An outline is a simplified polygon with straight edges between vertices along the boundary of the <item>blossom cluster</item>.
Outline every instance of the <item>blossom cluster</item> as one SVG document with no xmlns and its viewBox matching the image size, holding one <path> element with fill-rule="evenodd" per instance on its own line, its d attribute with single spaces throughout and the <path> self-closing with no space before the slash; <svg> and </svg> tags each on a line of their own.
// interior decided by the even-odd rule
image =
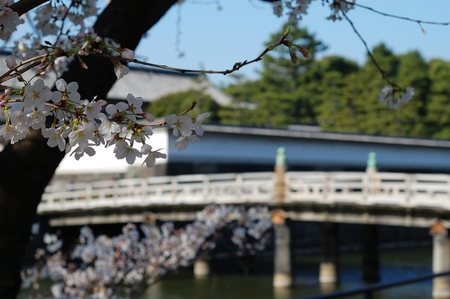
<svg viewBox="0 0 450 299">
<path fill-rule="evenodd" d="M 29 14 L 29 18 L 25 18 L 30 25 L 34 32 L 38 33 L 37 35 L 27 33 L 22 37 L 15 41 L 13 52 L 15 56 L 25 59 L 39 55 L 35 47 L 42 43 L 43 36 L 48 40 L 51 36 L 54 40 L 53 45 L 69 48 L 75 36 L 92 31 L 88 26 L 91 22 L 92 17 L 96 16 L 98 12 L 97 4 L 97 0 L 52 0 L 47 3 L 39 7 L 33 14 Z"/>
<path fill-rule="evenodd" d="M 50 290 L 55 298 L 110 298 L 114 296 L 135 294 L 140 292 L 167 273 L 192 264 L 195 259 L 204 251 L 213 249 L 215 245 L 212 237 L 215 232 L 231 222 L 236 225 L 233 239 L 237 242 L 238 246 L 250 248 L 242 239 L 247 235 L 251 235 L 259 239 L 264 239 L 264 233 L 272 225 L 269 219 L 257 219 L 259 214 L 267 214 L 267 208 L 255 207 L 247 211 L 241 207 L 210 205 L 197 213 L 197 220 L 177 230 L 172 222 L 167 222 L 158 227 L 152 220 L 140 225 L 128 224 L 124 226 L 120 235 L 113 237 L 103 235 L 95 237 L 93 231 L 87 227 L 83 227 L 80 231 L 79 242 L 68 257 L 57 249 L 61 245 L 56 236 L 47 234 L 44 241 L 48 244 L 46 250 L 38 249 L 36 255 L 38 262 L 36 266 L 22 272 L 23 288 L 33 287 L 39 289 L 39 279 L 51 278 L 54 282 Z M 264 241 L 251 250 L 264 250 Z M 232 219 L 245 219 L 236 222 Z"/>
<path fill-rule="evenodd" d="M 90 17 L 97 15 L 98 9 L 96 6 L 96 0 L 83 0 L 79 1 L 51 1 L 47 4 L 42 6 L 37 9 L 34 19 L 36 22 L 35 26 L 37 30 L 39 30 L 43 36 L 56 35 L 62 31 L 73 30 L 74 25 L 80 32 L 83 32 L 85 28 L 85 20 Z M 70 27 L 65 24 L 66 19 L 70 20 L 72 24 Z"/>
<path fill-rule="evenodd" d="M 406 104 L 410 101 L 411 101 L 414 95 L 414 88 L 412 87 L 406 87 L 404 90 L 395 88 L 392 86 L 385 86 L 382 90 L 379 95 L 379 100 L 384 104 L 394 109 L 398 108 L 399 107 L 404 104 Z M 401 94 L 398 97 L 397 94 Z"/>
<path fill-rule="evenodd" d="M 68 83 L 63 79 L 59 79 L 56 83 L 57 90 L 52 92 L 40 78 L 20 89 L 9 89 L 2 95 L 0 105 L 6 115 L 6 123 L 0 126 L 0 136 L 13 143 L 20 141 L 30 133 L 30 129 L 41 130 L 42 136 L 48 139 L 47 144 L 51 147 L 58 147 L 60 151 L 71 152 L 78 161 L 84 154 L 91 156 L 95 154 L 95 146 L 103 145 L 108 146 L 115 145 L 114 152 L 117 159 L 126 159 L 127 163 L 133 164 L 137 157 L 145 156 L 144 164 L 150 167 L 154 165 L 157 158 L 163 158 L 167 156 L 159 152 L 160 149 L 154 149 L 147 143 L 152 133 L 152 126 L 161 125 L 154 123 L 141 123 L 141 121 L 153 122 L 156 118 L 142 110 L 143 98 L 128 94 L 127 101 L 109 105 L 103 100 L 81 100 L 77 82 Z M 202 122 L 210 113 L 202 113 L 194 119 L 185 115 L 178 116 L 174 114 L 167 116 L 165 122 L 174 129 L 173 134 L 179 137 L 174 145 L 175 149 L 183 150 L 191 142 L 199 142 L 198 136 L 203 134 Z M 54 120 L 50 126 L 46 127 L 46 118 L 49 114 L 53 116 Z M 133 146 L 137 143 L 143 144 L 139 150 Z M 105 113 L 101 112 L 104 106 Z"/>
<path fill-rule="evenodd" d="M 78 83 L 74 82 L 67 83 L 63 78 L 56 81 L 56 91 L 51 91 L 41 77 L 51 71 L 59 57 L 76 56 L 83 67 L 88 68 L 83 61 L 83 57 L 89 55 L 101 55 L 110 59 L 113 64 L 118 79 L 129 73 L 129 69 L 121 63 L 121 59 L 131 60 L 134 56 L 134 52 L 97 36 L 92 36 L 81 34 L 72 43 L 72 48 L 66 50 L 59 46 L 48 43 L 38 48 L 46 53 L 38 56 L 37 74 L 28 80 L 24 79 L 20 68 L 24 63 L 17 63 L 13 56 L 9 56 L 5 61 L 10 70 L 1 78 L 17 78 L 19 83 L 23 84 L 22 88 L 8 87 L 0 97 L 0 106 L 6 118 L 6 123 L 0 126 L 0 136 L 9 141 L 13 144 L 23 139 L 30 133 L 30 129 L 40 130 L 43 136 L 48 139 L 47 144 L 51 147 L 57 147 L 62 151 L 71 152 L 77 160 L 86 154 L 90 156 L 95 154 L 95 145 L 114 146 L 114 151 L 116 158 L 125 160 L 132 165 L 138 157 L 145 157 L 144 164 L 149 167 L 153 166 L 158 158 L 166 158 L 166 154 L 160 153 L 160 149 L 153 149 L 148 143 L 149 139 L 152 134 L 152 127 L 166 125 L 173 128 L 173 134 L 178 138 L 172 148 L 182 150 L 190 143 L 199 142 L 199 136 L 203 136 L 202 122 L 208 117 L 210 113 L 203 113 L 194 118 L 184 115 L 168 115 L 163 122 L 155 123 L 155 118 L 142 110 L 143 98 L 128 94 L 126 101 L 108 105 L 103 99 L 82 99 L 78 91 Z M 46 124 L 46 120 L 50 115 L 54 119 L 51 125 Z M 34 59 L 28 59 L 26 63 L 32 63 Z M 140 148 L 136 148 L 137 143 L 141 144 Z"/>
<path fill-rule="evenodd" d="M 250 208 L 247 212 L 241 211 L 242 218 L 241 216 L 236 224 L 238 224 L 233 230 L 231 241 L 238 246 L 237 255 L 240 256 L 249 254 L 253 256 L 256 252 L 264 250 L 270 239 L 270 235 L 266 233 L 268 229 L 272 227 L 272 221 L 268 218 L 260 218 L 260 215 L 269 213 L 267 207 Z"/>
<path fill-rule="evenodd" d="M 18 13 L 12 10 L 10 7 L 15 2 L 12 0 L 0 0 L 0 39 L 7 40 L 16 29 L 18 25 L 25 22 L 21 19 L 20 20 Z"/>
<path fill-rule="evenodd" d="M 288 11 L 286 13 L 289 17 L 289 22 L 294 23 L 302 19 L 302 15 L 306 15 L 310 4 L 311 4 L 312 0 L 281 0 L 279 1 L 273 2 L 273 11 L 276 16 L 281 17 L 284 11 Z M 334 0 L 330 1 L 326 0 L 327 3 L 330 2 L 329 6 L 331 10 L 331 15 L 327 19 L 335 21 L 343 19 L 340 15 L 341 11 L 345 13 L 354 8 L 354 1 L 338 0 Z M 324 0 L 321 1 L 324 3 Z"/>
</svg>

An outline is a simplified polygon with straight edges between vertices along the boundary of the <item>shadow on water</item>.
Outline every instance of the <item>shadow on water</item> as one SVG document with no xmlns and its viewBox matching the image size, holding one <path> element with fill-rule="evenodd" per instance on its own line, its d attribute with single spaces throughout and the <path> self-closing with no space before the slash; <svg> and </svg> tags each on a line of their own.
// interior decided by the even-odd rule
<svg viewBox="0 0 450 299">
<path fill-rule="evenodd" d="M 361 253 L 342 253 L 340 257 L 341 263 L 341 283 L 338 288 L 328 288 L 321 286 L 318 282 L 318 273 L 319 263 L 321 259 L 320 255 L 305 255 L 296 258 L 295 283 L 293 287 L 289 289 L 273 290 L 271 277 L 272 262 L 271 258 L 255 258 L 255 273 L 248 275 L 236 272 L 225 271 L 226 273 L 217 271 L 208 277 L 200 279 L 194 278 L 192 271 L 186 270 L 169 276 L 151 287 L 139 299 L 285 299 L 300 298 L 336 290 L 356 288 L 364 285 L 361 276 Z M 419 276 L 431 273 L 431 247 L 424 248 L 392 249 L 380 251 L 381 275 L 381 282 L 390 282 Z M 376 293 L 374 299 L 398 299 L 402 298 L 417 299 L 424 299 L 431 298 L 431 281 L 427 281 L 394 288 Z M 365 298 L 361 295 L 348 298 L 360 299 Z M 227 260 L 228 266 L 232 261 Z"/>
</svg>

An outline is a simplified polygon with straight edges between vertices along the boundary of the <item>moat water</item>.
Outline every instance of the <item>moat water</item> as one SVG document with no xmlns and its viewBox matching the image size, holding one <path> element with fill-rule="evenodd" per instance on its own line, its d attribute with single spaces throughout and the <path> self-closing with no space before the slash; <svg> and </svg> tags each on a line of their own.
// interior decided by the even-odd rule
<svg viewBox="0 0 450 299">
<path fill-rule="evenodd" d="M 278 290 L 272 288 L 271 259 L 256 259 L 253 265 L 254 270 L 252 274 L 246 274 L 242 271 L 217 271 L 208 277 L 200 279 L 194 277 L 191 271 L 186 270 L 170 275 L 148 289 L 139 299 L 295 299 L 330 292 L 334 289 L 325 289 L 318 283 L 318 275 L 320 255 L 304 255 L 296 258 L 295 265 L 295 282 L 293 288 Z M 431 273 L 432 247 L 426 247 L 399 249 L 386 249 L 380 251 L 381 277 L 381 282 L 389 282 L 421 276 Z M 361 279 L 361 254 L 357 252 L 340 254 L 341 267 L 340 272 L 340 285 L 333 290 L 351 289 L 367 285 Z M 431 298 L 432 281 L 427 281 L 389 289 L 374 293 L 374 299 L 424 299 Z M 364 298 L 364 295 L 348 297 L 356 299 Z M 232 261 L 227 261 L 227 268 L 232 268 Z M 237 269 L 239 265 L 235 263 Z"/>
</svg>

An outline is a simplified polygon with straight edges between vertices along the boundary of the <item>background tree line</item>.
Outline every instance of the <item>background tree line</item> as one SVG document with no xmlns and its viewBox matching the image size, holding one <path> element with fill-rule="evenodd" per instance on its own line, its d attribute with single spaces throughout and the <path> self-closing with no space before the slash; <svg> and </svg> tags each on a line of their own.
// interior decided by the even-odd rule
<svg viewBox="0 0 450 299">
<path fill-rule="evenodd" d="M 371 49 L 374 57 L 390 79 L 402 87 L 413 86 L 415 92 L 413 100 L 407 104 L 394 109 L 379 101 L 380 91 L 386 84 L 369 58 L 362 66 L 344 57 L 332 56 L 316 59 L 316 54 L 326 50 L 327 46 L 306 29 L 298 28 L 291 28 L 290 36 L 294 43 L 304 46 L 311 52 L 313 59 L 302 59 L 299 65 L 293 65 L 286 49 L 275 49 L 263 58 L 263 68 L 259 75 L 259 79 L 252 81 L 241 78 L 235 83 L 226 87 L 222 90 L 233 97 L 232 103 L 226 107 L 219 106 L 209 97 L 195 91 L 170 95 L 152 103 L 149 109 L 154 115 L 161 116 L 173 111 L 173 107 L 189 106 L 193 99 L 198 101 L 201 111 L 212 111 L 212 117 L 208 120 L 224 124 L 264 126 L 268 127 L 283 127 L 293 124 L 304 124 L 317 125 L 326 130 L 344 132 L 417 137 L 450 138 L 450 86 L 447 81 L 450 76 L 450 62 L 436 59 L 426 62 L 416 50 L 403 54 L 394 54 L 385 43 Z M 272 34 L 266 45 L 275 44 L 284 31 L 284 29 Z"/>
</svg>

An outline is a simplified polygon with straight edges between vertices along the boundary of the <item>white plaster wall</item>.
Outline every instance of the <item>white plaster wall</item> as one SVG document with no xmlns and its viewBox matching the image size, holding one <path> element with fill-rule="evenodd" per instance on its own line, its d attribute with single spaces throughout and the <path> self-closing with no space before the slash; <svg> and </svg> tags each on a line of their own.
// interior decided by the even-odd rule
<svg viewBox="0 0 450 299">
<path fill-rule="evenodd" d="M 101 146 L 95 148 L 97 154 L 91 157 L 90 157 L 85 154 L 78 162 L 74 157 L 67 154 L 62 161 L 56 171 L 57 176 L 58 175 L 93 173 L 124 173 L 128 170 L 129 166 L 124 158 L 120 160 L 116 158 L 113 152 L 114 146 L 106 148 Z M 161 152 L 167 154 L 168 144 L 167 129 L 155 129 L 149 144 L 152 145 L 152 149 L 162 149 Z M 145 158 L 138 158 L 135 163 L 135 165 L 141 165 Z M 167 159 L 157 159 L 157 164 L 167 163 Z M 140 146 L 135 148 L 140 149 Z"/>
</svg>

